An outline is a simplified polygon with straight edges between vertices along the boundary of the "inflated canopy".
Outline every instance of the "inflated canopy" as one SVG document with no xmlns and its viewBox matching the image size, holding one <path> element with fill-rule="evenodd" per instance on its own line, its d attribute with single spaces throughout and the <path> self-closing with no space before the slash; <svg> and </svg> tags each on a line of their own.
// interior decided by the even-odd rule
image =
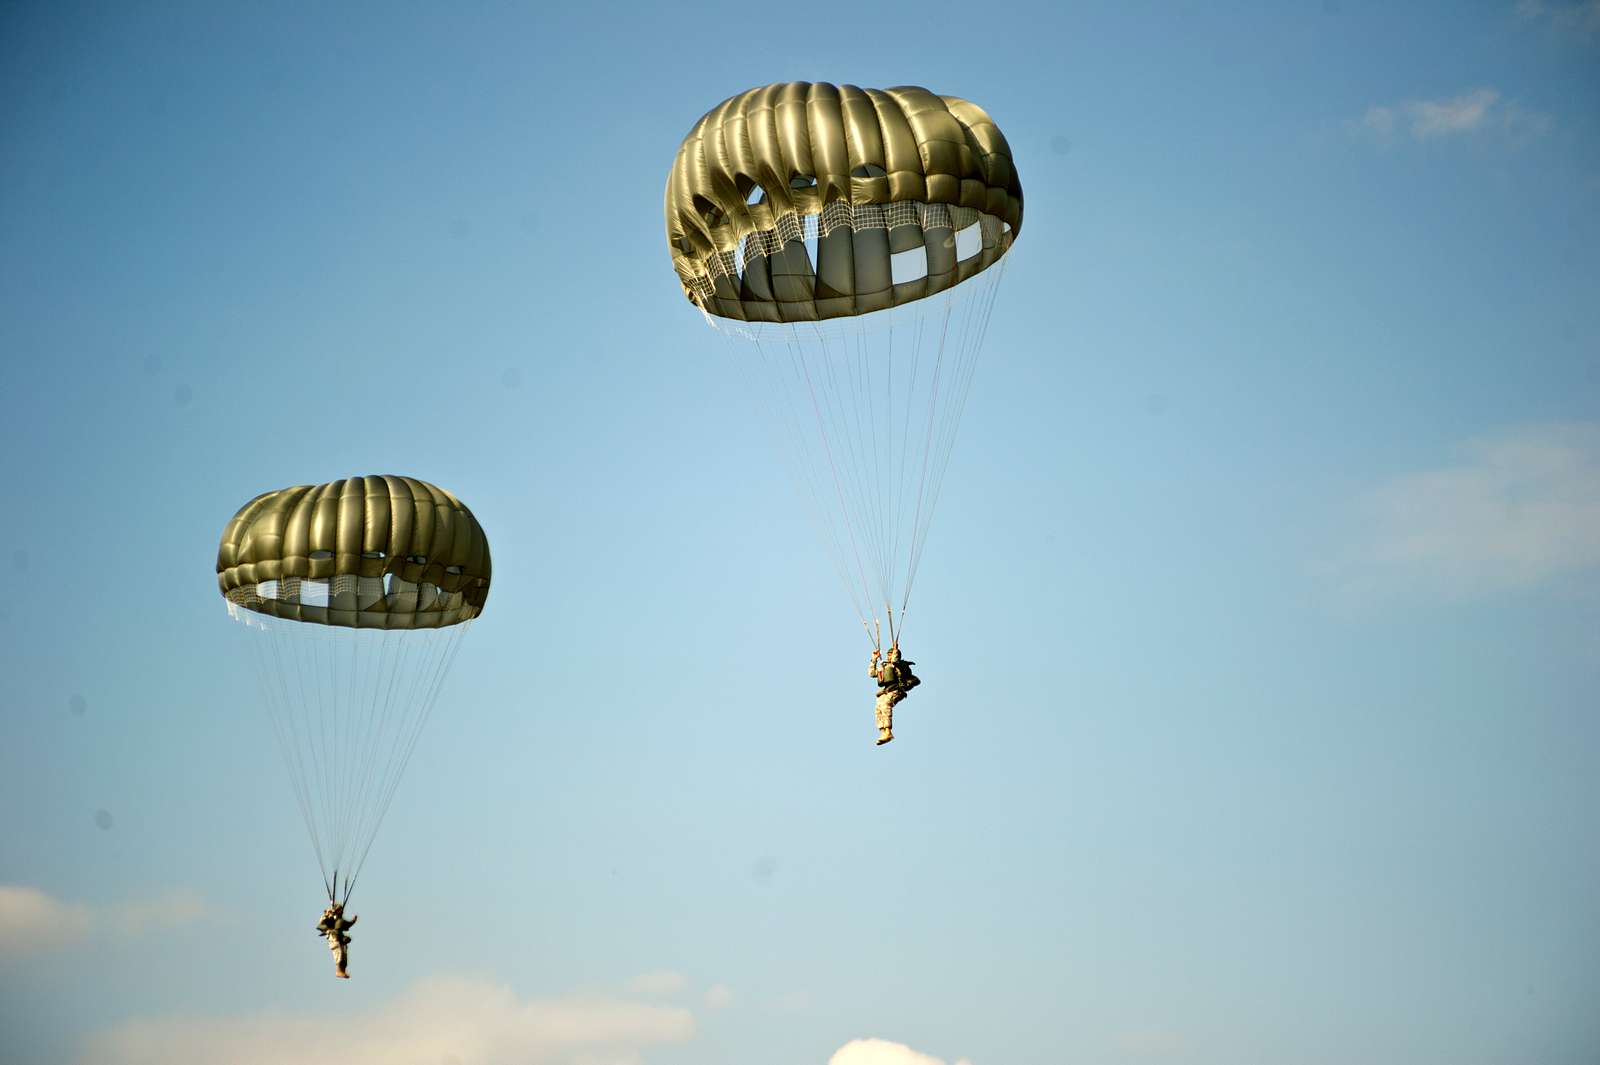
<svg viewBox="0 0 1600 1065">
<path fill-rule="evenodd" d="M 469 509 L 448 491 L 414 478 L 387 475 L 349 478 L 314 486 L 297 486 L 264 493 L 243 506 L 226 526 L 218 549 L 217 568 L 220 591 L 232 604 L 279 618 L 355 628 L 408 629 L 450 626 L 477 617 L 486 602 L 491 576 L 490 551 L 485 533 Z"/>
<path fill-rule="evenodd" d="M 989 267 L 1008 250 L 1022 223 L 1022 193 L 1007 141 L 983 109 L 967 101 L 912 86 L 881 90 L 791 81 L 757 88 L 730 98 L 704 116 L 683 141 L 668 179 L 664 207 L 666 230 L 676 272 L 688 298 L 710 314 L 747 321 L 802 321 L 850 316 L 899 305 L 942 291 Z"/>
</svg>

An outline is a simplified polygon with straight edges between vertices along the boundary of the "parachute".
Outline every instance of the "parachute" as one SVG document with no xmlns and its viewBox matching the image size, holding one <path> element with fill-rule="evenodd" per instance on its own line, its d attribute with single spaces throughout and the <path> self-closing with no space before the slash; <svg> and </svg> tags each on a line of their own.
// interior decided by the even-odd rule
<svg viewBox="0 0 1600 1065">
<path fill-rule="evenodd" d="M 492 569 L 487 537 L 470 510 L 449 492 L 417 479 L 394 476 L 368 476 L 266 492 L 243 506 L 224 529 L 217 558 L 218 583 L 230 616 L 244 626 L 266 706 L 331 902 L 347 902 L 464 635 L 486 603 Z"/>
<path fill-rule="evenodd" d="M 898 639 L 1009 251 L 1021 227 L 1022 193 L 1005 137 L 975 103 L 913 87 L 880 90 L 793 81 L 769 85 L 730 98 L 704 116 L 683 140 L 668 178 L 664 206 L 667 240 L 682 290 L 729 343 L 785 448 L 832 559 L 874 646 Z"/>
</svg>

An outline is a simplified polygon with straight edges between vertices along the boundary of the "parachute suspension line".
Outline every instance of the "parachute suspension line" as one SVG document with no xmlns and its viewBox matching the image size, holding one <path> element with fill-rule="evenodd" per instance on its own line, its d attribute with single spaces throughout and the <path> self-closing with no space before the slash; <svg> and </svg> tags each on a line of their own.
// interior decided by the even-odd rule
<svg viewBox="0 0 1600 1065">
<path fill-rule="evenodd" d="M 315 820 L 318 825 L 328 827 L 326 791 L 321 782 L 326 779 L 311 717 L 312 705 L 305 686 L 306 656 L 303 648 L 290 639 L 285 627 L 279 623 L 272 629 L 274 638 L 282 652 L 286 672 L 294 678 L 299 694 L 298 700 L 289 693 L 289 702 L 292 716 L 294 707 L 300 707 L 301 713 L 296 739 L 303 735 L 306 766 L 306 788 L 312 802 Z M 317 843 L 319 860 L 323 865 L 324 881 L 328 881 L 327 856 L 335 841 L 331 838 Z"/>
<path fill-rule="evenodd" d="M 335 813 L 342 809 L 344 773 L 342 725 L 348 714 L 340 712 L 345 701 L 342 688 L 339 684 L 338 669 L 339 648 L 333 639 L 320 640 L 319 654 L 326 659 L 328 683 L 326 689 L 328 700 L 332 705 L 332 734 L 329 763 L 331 770 L 331 783 L 330 796 Z"/>
<path fill-rule="evenodd" d="M 804 487 L 811 517 L 827 544 L 829 557 L 842 586 L 850 597 L 858 615 L 864 622 L 867 614 L 848 572 L 848 552 L 835 524 L 828 517 L 832 506 L 824 503 L 824 494 L 819 475 L 820 463 L 816 461 L 800 416 L 801 407 L 797 391 L 803 363 L 795 358 L 796 345 L 792 335 L 785 330 L 787 366 L 771 354 L 760 332 L 751 332 L 748 337 L 756 346 L 764 367 L 756 392 L 768 401 L 769 424 L 785 423 L 788 430 L 775 433 L 780 447 L 788 456 Z M 730 345 L 739 343 L 730 331 L 721 329 Z M 742 351 L 733 355 L 743 367 Z"/>
<path fill-rule="evenodd" d="M 304 650 L 290 642 L 282 632 L 275 632 L 275 636 L 282 638 L 282 647 L 289 671 L 288 675 L 294 682 L 298 696 L 292 690 L 290 702 L 291 708 L 300 708 L 299 723 L 305 742 L 303 749 L 308 765 L 307 789 L 313 800 L 314 814 L 319 825 L 326 826 L 325 816 L 326 812 L 325 793 L 322 786 L 324 779 L 316 738 L 316 729 L 313 719 L 313 709 L 303 675 Z M 331 849 L 332 842 L 331 835 L 326 849 Z"/>
<path fill-rule="evenodd" d="M 363 782 L 360 798 L 350 808 L 349 815 L 354 823 L 353 838 L 358 841 L 366 839 L 368 848 L 376 834 L 376 826 L 371 824 L 371 812 L 385 784 L 395 772 L 393 750 L 408 700 L 402 678 L 410 679 L 424 667 L 411 667 L 412 652 L 420 640 L 427 640 L 433 633 L 392 632 L 385 629 L 385 638 L 395 641 L 395 664 L 388 674 L 388 683 L 380 686 L 384 689 L 382 710 L 377 717 L 375 729 L 368 747 L 373 756 L 372 771 Z M 352 882 L 351 870 L 346 868 L 346 885 Z"/>
<path fill-rule="evenodd" d="M 761 412 L 776 444 L 796 474 L 810 516 L 828 548 L 828 556 L 838 578 L 864 623 L 868 613 L 848 572 L 850 554 L 835 522 L 828 520 L 833 506 L 824 502 L 822 461 L 803 425 L 811 419 L 802 417 L 804 362 L 797 354 L 797 339 L 792 325 L 728 322 L 701 311 L 708 325 L 724 338 L 729 356 L 762 406 Z M 745 343 L 754 345 L 760 361 L 760 371 L 752 371 Z M 770 343 L 779 335 L 782 343 Z"/>
<path fill-rule="evenodd" d="M 1007 263 L 1004 258 L 988 272 L 987 284 L 964 309 L 964 323 L 953 416 L 946 419 L 932 487 L 932 500 L 929 507 L 930 516 L 936 507 L 942 491 L 943 480 L 970 394 L 972 384 Z M 913 547 L 906 585 L 907 597 L 920 564 L 927 533 L 926 525 Z"/>
<path fill-rule="evenodd" d="M 300 758 L 298 744 L 292 743 L 287 732 L 290 703 L 281 665 L 274 669 L 274 663 L 280 660 L 275 637 L 265 624 L 244 618 L 246 628 L 260 628 L 260 633 L 245 632 L 244 637 L 251 649 L 251 656 L 265 694 L 269 719 L 289 770 L 290 783 L 324 877 L 325 889 L 332 890 L 327 881 L 320 840 L 312 810 L 311 798 L 307 790 L 304 768 Z"/>
<path fill-rule="evenodd" d="M 876 587 L 864 578 L 862 591 L 865 602 L 870 603 L 882 598 L 886 584 L 884 528 L 881 516 L 882 504 L 881 480 L 877 459 L 877 425 L 872 395 L 874 389 L 865 348 L 858 333 L 852 346 L 848 337 L 841 336 L 839 356 L 835 359 L 824 334 L 821 347 L 824 363 L 831 371 L 837 362 L 849 375 L 848 392 L 840 388 L 835 374 L 835 392 L 841 411 L 847 394 L 854 420 L 844 425 L 844 444 L 852 459 L 854 492 L 853 513 L 859 515 L 872 575 L 877 578 Z"/>
<path fill-rule="evenodd" d="M 238 608 L 232 614 L 252 631 L 245 634 L 264 694 L 264 704 L 330 901 L 347 901 L 440 693 L 469 621 L 436 629 L 402 630 L 355 629 L 289 620 Z"/>
<path fill-rule="evenodd" d="M 881 415 L 874 413 L 874 427 L 882 422 L 882 440 L 881 453 L 875 437 L 874 447 L 876 482 L 875 493 L 879 516 L 881 542 L 879 599 L 887 615 L 893 596 L 893 575 L 900 499 L 895 471 L 895 451 L 894 447 L 896 399 L 894 389 L 897 338 L 894 317 L 891 316 L 883 373 Z M 870 364 L 870 353 L 864 331 L 857 335 L 857 344 L 864 362 Z M 869 398 L 880 390 L 869 382 Z"/>
<path fill-rule="evenodd" d="M 893 421 L 894 399 L 894 331 L 891 322 L 889 333 L 888 356 L 885 362 L 884 408 L 886 421 L 884 436 L 886 453 L 877 484 L 881 511 L 883 518 L 886 546 L 881 560 L 882 570 L 881 581 L 886 612 L 889 606 L 892 558 L 896 557 L 897 519 L 896 507 L 898 502 L 897 483 L 894 476 L 894 426 Z M 857 345 L 864 362 L 866 345 L 864 333 L 857 332 Z M 891 639 L 893 639 L 893 626 L 891 621 Z"/>
<path fill-rule="evenodd" d="M 334 679 L 336 690 L 340 692 L 342 734 L 339 751 L 335 760 L 340 769 L 337 777 L 339 797 L 335 805 L 341 816 L 341 834 L 347 837 L 352 828 L 349 812 L 355 799 L 355 785 L 358 778 L 353 770 L 363 749 L 360 741 L 368 732 L 362 711 L 367 700 L 362 698 L 365 662 L 361 650 L 361 637 L 358 632 L 357 638 L 340 641 L 348 646 L 349 667 L 347 673 L 347 685 L 339 688 L 337 674 Z M 337 642 L 329 644 L 337 654 Z"/>
<path fill-rule="evenodd" d="M 706 314 L 707 321 L 732 344 L 738 337 L 754 340 L 761 362 L 737 356 L 742 371 L 765 371 L 756 394 L 770 404 L 768 424 L 785 432 L 781 448 L 799 469 L 799 482 L 839 577 L 873 645 L 881 648 L 885 628 L 892 643 L 903 636 L 910 598 L 970 392 L 1004 263 L 999 263 L 934 295 L 863 315 L 792 322 L 738 322 Z M 747 253 L 740 247 L 746 265 L 774 252 Z"/>
<path fill-rule="evenodd" d="M 315 738 L 310 748 L 318 764 L 319 780 L 316 793 L 321 797 L 324 809 L 321 823 L 330 829 L 328 840 L 330 869 L 336 876 L 343 848 L 341 835 L 338 830 L 338 807 L 333 785 L 336 778 L 329 727 L 329 715 L 321 652 L 324 633 L 319 629 L 310 629 L 304 642 L 297 642 L 301 660 L 297 673 L 297 678 L 305 697 L 314 701 L 316 716 Z"/>
<path fill-rule="evenodd" d="M 359 694 L 371 693 L 360 701 L 367 704 L 360 720 L 361 755 L 352 766 L 353 798 L 344 809 L 344 834 L 354 837 L 358 831 L 357 816 L 367 800 L 372 778 L 377 766 L 378 744 L 395 680 L 400 671 L 398 657 L 392 653 L 398 645 L 399 634 L 386 629 L 371 634 L 370 642 L 377 643 L 375 656 L 369 652 L 365 657 L 376 660 L 365 679 L 367 683 Z M 358 638 L 367 639 L 366 633 L 357 633 Z M 380 694 L 383 698 L 380 711 Z"/>
<path fill-rule="evenodd" d="M 907 459 L 910 455 L 910 429 L 912 422 L 912 411 L 919 373 L 927 317 L 918 315 L 916 322 L 912 353 L 912 364 L 909 384 L 906 390 L 905 413 L 901 423 L 902 431 L 901 459 L 899 468 L 894 475 L 897 493 L 893 558 L 901 558 L 901 540 L 905 517 L 905 509 L 908 492 L 905 475 Z"/>
<path fill-rule="evenodd" d="M 417 710 L 415 723 L 412 727 L 396 772 L 390 779 L 385 793 L 382 797 L 365 846 L 346 880 L 346 902 L 363 867 L 377 832 L 390 806 L 405 768 L 409 763 L 418 741 L 437 701 L 445 678 L 452 667 L 466 629 L 471 625 L 471 619 L 449 627 L 454 630 L 444 641 L 434 665 L 432 676 L 424 686 L 420 675 L 418 691 L 422 696 Z"/>
<path fill-rule="evenodd" d="M 350 722 L 350 728 L 362 738 L 350 757 L 340 763 L 339 781 L 345 796 L 337 805 L 340 845 L 335 874 L 336 882 L 341 871 L 344 875 L 343 881 L 348 889 L 349 874 L 348 861 L 349 841 L 357 830 L 356 817 L 360 802 L 359 793 L 364 767 L 371 759 L 373 746 L 371 738 L 377 730 L 368 712 L 372 702 L 362 690 L 353 689 L 345 703 L 342 716 Z M 376 648 L 362 648 L 368 651 L 375 650 L 379 667 L 385 662 L 388 642 L 387 630 L 378 632 L 359 631 L 353 635 L 352 643 L 376 643 Z M 369 677 L 375 689 L 383 686 L 382 678 L 389 675 L 381 671 Z"/>
<path fill-rule="evenodd" d="M 338 814 L 342 780 L 339 770 L 344 762 L 341 757 L 345 750 L 341 741 L 345 714 L 339 713 L 344 697 L 344 691 L 339 684 L 339 649 L 332 640 L 321 640 L 317 656 L 326 659 L 326 693 L 333 712 L 330 717 L 333 730 L 328 765 L 333 771 L 328 797 L 333 804 L 334 814 Z"/>
<path fill-rule="evenodd" d="M 1002 279 L 1007 264 L 1003 261 L 997 267 L 998 272 L 986 293 L 987 299 L 975 310 L 976 322 L 971 326 L 973 334 L 969 344 L 971 354 L 966 371 L 966 380 L 960 392 L 960 405 L 953 420 L 945 446 L 943 462 L 947 465 L 949 456 L 952 450 L 970 392 L 971 381 L 975 375 L 978 361 L 981 356 Z M 938 490 L 942 488 L 942 480 L 936 484 L 936 501 Z"/>
<path fill-rule="evenodd" d="M 880 428 L 881 419 L 877 395 L 880 388 L 863 334 L 858 331 L 854 338 L 853 352 L 861 379 L 860 395 L 865 404 L 868 429 L 860 438 L 865 446 L 865 471 L 868 482 L 866 504 L 873 523 L 876 587 L 873 591 L 874 611 L 888 601 L 890 584 L 889 504 L 890 500 L 884 474 L 884 444 L 879 437 L 889 435 L 886 428 Z M 892 365 L 893 326 L 890 322 L 890 357 L 883 360 L 885 376 Z"/>
<path fill-rule="evenodd" d="M 869 574 L 875 567 L 873 563 L 877 554 L 871 511 L 865 504 L 870 487 L 868 478 L 866 449 L 863 433 L 862 397 L 855 366 L 849 359 L 848 346 L 843 343 L 837 360 L 829 346 L 827 330 L 817 329 L 819 359 L 818 368 L 826 383 L 823 393 L 836 432 L 828 434 L 841 445 L 845 460 L 844 468 L 849 475 L 846 484 L 850 497 L 850 513 L 856 515 L 859 532 L 867 558 L 866 571 L 862 573 L 862 592 L 865 602 L 872 603 L 872 587 Z M 841 373 L 848 375 L 848 382 L 840 382 Z"/>
<path fill-rule="evenodd" d="M 339 809 L 333 783 L 336 779 L 333 748 L 329 733 L 326 685 L 323 680 L 321 647 L 329 636 L 322 626 L 308 627 L 304 633 L 294 633 L 281 623 L 278 627 L 284 647 L 292 660 L 291 664 L 301 695 L 300 705 L 306 708 L 306 730 L 307 747 L 318 775 L 313 793 L 319 798 L 322 809 L 317 821 L 328 831 L 324 840 L 325 876 L 332 891 L 336 883 L 344 848 L 343 834 L 339 826 Z M 309 718 L 314 705 L 316 721 L 314 728 Z"/>
<path fill-rule="evenodd" d="M 337 707 L 328 705 L 335 695 L 323 681 L 323 654 L 325 633 L 320 630 L 312 630 L 315 636 L 304 644 L 308 650 L 307 667 L 302 674 L 302 683 L 308 683 L 316 697 L 323 781 L 322 792 L 331 820 L 336 819 L 338 810 L 335 790 L 338 768 L 335 762 L 332 734 L 337 724 Z M 335 854 L 333 860 L 335 871 L 340 867 L 343 848 L 343 838 L 336 837 L 334 844 Z"/>
<path fill-rule="evenodd" d="M 939 421 L 939 430 L 929 449 L 930 470 L 924 481 L 929 498 L 925 517 L 916 531 L 908 563 L 906 589 L 908 597 L 921 561 L 930 521 L 942 492 L 942 484 L 967 400 L 1005 264 L 1001 263 L 991 269 L 983 284 L 963 306 L 957 346 L 950 375 L 952 382 L 946 389 L 947 409 Z"/>
<path fill-rule="evenodd" d="M 934 421 L 938 408 L 939 391 L 944 360 L 945 348 L 948 336 L 951 306 L 947 301 L 942 323 L 937 357 L 933 371 L 931 390 L 932 395 L 929 406 L 927 440 L 924 446 L 916 509 L 912 527 L 913 545 L 917 542 L 919 529 L 922 523 L 923 503 L 927 482 L 929 451 L 932 439 Z M 908 561 L 906 581 L 903 587 L 904 596 L 902 610 L 909 600 L 912 570 Z"/>
<path fill-rule="evenodd" d="M 863 457 L 858 443 L 861 423 L 859 389 L 842 387 L 829 344 L 827 330 L 813 326 L 815 359 L 807 359 L 807 347 L 800 339 L 798 327 L 792 327 L 794 347 L 807 368 L 807 383 L 812 395 L 819 437 L 833 464 L 835 456 L 834 444 L 839 444 L 834 475 L 841 517 L 851 541 L 860 583 L 859 611 L 865 617 L 871 613 L 866 607 L 872 600 L 871 586 L 857 541 L 864 545 L 869 561 L 875 553 L 870 520 L 862 505 L 866 489 Z M 809 372 L 813 360 L 816 364 L 815 376 Z M 821 386 L 813 386 L 813 375 Z M 852 373 L 854 368 L 847 365 L 844 369 Z"/>
<path fill-rule="evenodd" d="M 853 523 L 850 519 L 849 509 L 844 500 L 844 494 L 837 465 L 834 461 L 832 449 L 824 429 L 823 444 L 834 478 L 835 488 L 855 559 L 857 571 L 865 588 L 866 584 L 865 573 L 862 566 Z M 805 377 L 812 404 L 820 427 L 824 424 L 822 412 L 817 400 L 808 367 L 805 371 Z M 796 350 L 798 346 L 791 338 L 791 351 L 804 367 L 803 357 Z"/>
<path fill-rule="evenodd" d="M 919 523 L 915 530 L 912 551 L 908 557 L 905 588 L 908 599 L 913 584 L 922 546 L 936 506 L 948 453 L 944 443 L 947 437 L 953 437 L 952 428 L 959 416 L 949 412 L 964 400 L 963 389 L 971 382 L 964 369 L 964 361 L 970 353 L 968 346 L 970 320 L 974 302 L 981 299 L 981 294 L 963 307 L 945 386 L 946 408 L 943 418 L 937 420 L 930 414 L 929 437 L 924 455 L 924 468 L 919 491 L 919 512 L 922 505 L 921 492 L 927 491 L 927 521 Z M 947 307 L 944 323 L 944 334 L 941 338 L 941 364 L 949 343 L 949 331 L 952 305 Z M 934 403 L 937 408 L 937 394 Z"/>
</svg>

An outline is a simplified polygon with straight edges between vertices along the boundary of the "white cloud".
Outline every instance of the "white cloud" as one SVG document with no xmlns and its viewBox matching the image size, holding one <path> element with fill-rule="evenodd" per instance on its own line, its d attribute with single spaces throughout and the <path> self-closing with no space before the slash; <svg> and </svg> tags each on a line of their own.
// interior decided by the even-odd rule
<svg viewBox="0 0 1600 1065">
<path fill-rule="evenodd" d="M 1503 101 L 1499 90 L 1485 87 L 1468 91 L 1453 97 L 1441 99 L 1418 99 L 1370 107 L 1358 123 L 1359 128 L 1381 139 L 1388 139 L 1398 130 L 1403 130 L 1414 140 L 1422 141 L 1489 132 L 1525 139 L 1548 132 L 1551 122 L 1548 116 L 1530 111 L 1510 101 Z"/>
<path fill-rule="evenodd" d="M 1519 16 L 1530 21 L 1547 21 L 1557 30 L 1587 39 L 1600 33 L 1600 0 L 1583 0 L 1577 3 L 1547 3 L 1542 0 L 1519 0 L 1516 9 Z"/>
<path fill-rule="evenodd" d="M 718 983 L 708 988 L 705 994 L 705 1002 L 708 1007 L 714 1009 L 724 1009 L 732 1004 L 734 995 L 731 988 L 725 984 Z"/>
<path fill-rule="evenodd" d="M 1482 126 L 1490 110 L 1501 96 L 1497 90 L 1486 88 L 1472 91 L 1451 99 L 1437 101 L 1427 100 L 1412 101 L 1408 106 L 1412 123 L 1413 135 L 1421 139 L 1471 131 Z"/>
<path fill-rule="evenodd" d="M 92 915 L 87 907 L 62 902 L 35 888 L 11 884 L 0 884 L 0 955 L 50 949 L 81 941 L 87 937 L 92 923 Z"/>
<path fill-rule="evenodd" d="M 944 1061 L 919 1052 L 903 1044 L 875 1038 L 853 1040 L 845 1044 L 830 1057 L 828 1065 L 945 1065 Z M 953 1065 L 971 1065 L 964 1058 Z"/>
<path fill-rule="evenodd" d="M 195 891 L 181 890 L 153 899 L 120 903 L 103 908 L 97 915 L 98 922 L 125 936 L 136 936 L 148 931 L 185 925 L 212 915 L 212 909 Z"/>
<path fill-rule="evenodd" d="M 342 1009 L 319 1016 L 288 1016 L 269 1012 L 213 1019 L 164 1018 L 127 1022 L 91 1039 L 79 1060 L 84 1065 L 279 1065 L 288 1061 L 306 1065 L 636 1065 L 646 1048 L 691 1039 L 695 1033 L 694 1016 L 685 1009 L 593 998 L 519 999 L 511 989 L 482 978 L 442 978 L 423 982 L 391 1002 L 360 1011 Z"/>
<path fill-rule="evenodd" d="M 1455 465 L 1396 476 L 1367 494 L 1357 505 L 1361 526 L 1355 550 L 1334 566 L 1347 590 L 1363 595 L 1416 589 L 1462 599 L 1538 585 L 1556 578 L 1600 567 L 1600 422 L 1533 426 L 1466 445 Z"/>
<path fill-rule="evenodd" d="M 27 885 L 0 884 L 0 954 L 58 948 L 108 933 L 129 939 L 151 931 L 192 923 L 208 916 L 209 908 L 197 893 L 182 891 L 150 899 L 95 906 L 65 902 Z"/>
<path fill-rule="evenodd" d="M 688 983 L 685 974 L 668 970 L 656 970 L 639 975 L 629 980 L 625 986 L 626 990 L 631 993 L 651 995 L 668 995 L 679 991 Z"/>
</svg>

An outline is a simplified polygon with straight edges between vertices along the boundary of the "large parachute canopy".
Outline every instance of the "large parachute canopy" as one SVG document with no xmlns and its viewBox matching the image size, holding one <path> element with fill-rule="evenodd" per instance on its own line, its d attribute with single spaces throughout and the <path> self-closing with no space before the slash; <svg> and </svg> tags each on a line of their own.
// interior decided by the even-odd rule
<svg viewBox="0 0 1600 1065">
<path fill-rule="evenodd" d="M 684 293 L 723 335 L 755 346 L 735 353 L 777 427 L 842 578 L 873 641 L 885 620 L 892 637 L 904 612 L 1008 252 L 1020 230 L 1024 200 L 1009 146 L 997 125 L 976 103 L 911 86 L 884 90 L 791 81 L 760 87 L 731 97 L 702 117 L 682 142 L 668 178 L 664 204 L 667 243 Z"/>
<path fill-rule="evenodd" d="M 427 482 L 400 476 L 368 476 L 266 492 L 241 507 L 223 531 L 216 564 L 219 587 L 231 616 L 245 625 L 268 710 L 331 900 L 347 900 L 464 633 L 486 602 L 492 573 L 488 541 L 473 513 L 453 495 Z"/>
</svg>

